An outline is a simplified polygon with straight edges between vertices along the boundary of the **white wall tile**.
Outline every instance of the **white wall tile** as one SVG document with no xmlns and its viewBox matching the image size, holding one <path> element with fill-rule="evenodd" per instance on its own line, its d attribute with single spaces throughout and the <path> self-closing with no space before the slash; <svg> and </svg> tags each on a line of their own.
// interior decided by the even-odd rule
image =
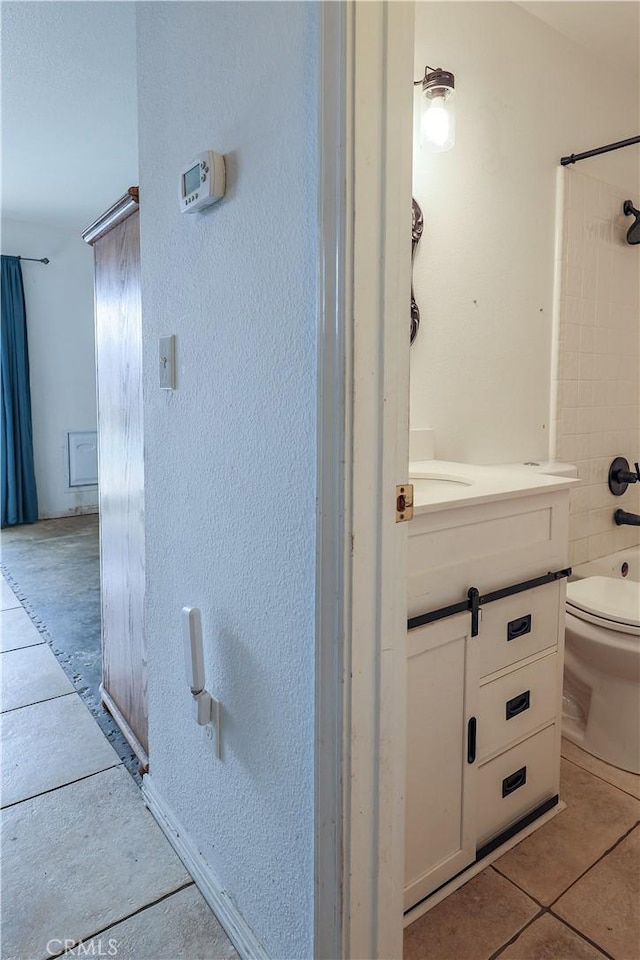
<svg viewBox="0 0 640 960">
<path fill-rule="evenodd" d="M 578 419 L 579 415 L 582 411 L 575 407 L 565 407 L 561 412 L 559 425 L 564 435 L 575 434 L 578 432 Z"/>
<path fill-rule="evenodd" d="M 607 505 L 612 496 L 606 485 L 602 484 L 592 484 L 587 488 L 588 492 L 588 510 L 597 510 L 602 508 Z"/>
<path fill-rule="evenodd" d="M 572 432 L 583 434 L 591 434 L 602 428 L 595 415 L 598 413 L 599 408 L 584 407 L 576 408 L 576 424 L 575 428 Z"/>
<path fill-rule="evenodd" d="M 576 406 L 588 401 L 580 399 L 579 390 L 580 384 L 576 381 L 572 381 L 565 379 L 558 382 L 558 409 L 562 411 L 565 407 Z"/>
<path fill-rule="evenodd" d="M 579 344 L 579 349 L 581 353 L 593 354 L 595 350 L 596 332 L 596 327 L 583 325 L 580 327 Z"/>
<path fill-rule="evenodd" d="M 590 381 L 595 379 L 596 367 L 596 359 L 593 354 L 580 352 L 578 358 L 578 379 L 581 381 Z"/>
<path fill-rule="evenodd" d="M 570 297 L 582 297 L 582 267 L 572 267 L 567 265 L 565 272 L 566 294 Z"/>
<path fill-rule="evenodd" d="M 574 567 L 579 564 L 587 562 L 588 558 L 588 540 L 585 539 L 572 541 L 570 545 L 570 565 Z"/>
<path fill-rule="evenodd" d="M 578 324 L 568 323 L 564 325 L 562 332 L 564 349 L 568 352 L 578 352 L 581 348 L 581 326 Z"/>
<path fill-rule="evenodd" d="M 575 435 L 575 460 L 584 460 L 589 457 L 590 445 L 590 434 L 583 434 L 579 433 Z"/>
<path fill-rule="evenodd" d="M 579 356 L 577 352 L 564 352 L 563 350 L 561 357 L 561 367 L 565 380 L 579 380 Z"/>
<path fill-rule="evenodd" d="M 570 500 L 571 504 L 571 511 L 577 513 L 587 513 L 591 507 L 589 492 L 591 487 L 585 485 L 574 488 L 571 492 Z"/>
<path fill-rule="evenodd" d="M 574 324 L 579 325 L 582 321 L 582 310 L 583 306 L 581 298 L 577 297 L 571 297 L 567 296 L 564 298 L 563 309 L 563 315 L 565 318 L 567 324 Z"/>
<path fill-rule="evenodd" d="M 556 456 L 576 463 L 584 486 L 572 492 L 570 529 L 571 560 L 574 565 L 640 541 L 638 528 L 616 527 L 613 521 L 614 508 L 622 505 L 632 512 L 640 512 L 640 488 L 617 501 L 608 490 L 607 478 L 611 459 L 616 455 L 640 456 L 640 257 L 626 242 L 627 219 L 622 216 L 622 204 L 628 192 L 574 171 L 566 179 L 564 222 L 565 229 L 560 310 L 557 394 Z M 631 496 L 636 509 L 620 502 Z"/>
<path fill-rule="evenodd" d="M 597 284 L 597 271 L 596 262 L 592 262 L 582 270 L 582 294 L 584 299 L 595 300 L 596 298 Z"/>
<path fill-rule="evenodd" d="M 579 381 L 577 384 L 577 406 L 591 406 L 594 402 L 594 397 L 595 383 L 592 381 Z"/>
<path fill-rule="evenodd" d="M 600 533 L 601 529 L 591 530 L 591 515 L 587 513 L 578 514 L 570 515 L 569 522 L 569 534 L 571 540 L 583 539 L 592 533 Z"/>
<path fill-rule="evenodd" d="M 610 302 L 599 301 L 595 305 L 595 322 L 598 327 L 607 327 L 609 323 L 611 308 Z"/>
</svg>

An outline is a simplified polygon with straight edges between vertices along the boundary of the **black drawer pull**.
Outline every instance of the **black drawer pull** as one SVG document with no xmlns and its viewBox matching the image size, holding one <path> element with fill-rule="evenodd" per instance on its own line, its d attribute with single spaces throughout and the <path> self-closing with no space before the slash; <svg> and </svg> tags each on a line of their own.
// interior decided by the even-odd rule
<svg viewBox="0 0 640 960">
<path fill-rule="evenodd" d="M 507 721 L 522 713 L 530 708 L 530 691 L 528 690 L 505 702 L 506 704 L 506 719 Z"/>
<path fill-rule="evenodd" d="M 502 782 L 502 797 L 505 798 L 526 784 L 527 776 L 527 768 L 524 766 L 506 778 Z"/>
<path fill-rule="evenodd" d="M 467 741 L 467 762 L 470 764 L 474 763 L 476 758 L 477 721 L 475 717 L 471 717 L 468 722 Z"/>
<path fill-rule="evenodd" d="M 533 615 L 529 614 L 525 616 L 509 622 L 507 625 L 507 642 L 521 637 L 531 632 L 532 616 Z"/>
</svg>

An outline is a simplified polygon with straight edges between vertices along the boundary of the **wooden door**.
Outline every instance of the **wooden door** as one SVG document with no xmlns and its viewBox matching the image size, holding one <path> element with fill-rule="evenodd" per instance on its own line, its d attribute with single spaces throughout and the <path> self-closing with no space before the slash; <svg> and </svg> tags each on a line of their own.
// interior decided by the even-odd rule
<svg viewBox="0 0 640 960">
<path fill-rule="evenodd" d="M 95 318 L 97 377 L 103 676 L 101 691 L 103 701 L 143 764 L 148 764 L 147 670 L 143 628 L 143 610 L 145 581 L 142 375 L 139 222 L 137 191 L 132 190 L 92 225 L 82 236 L 95 247 Z"/>
</svg>

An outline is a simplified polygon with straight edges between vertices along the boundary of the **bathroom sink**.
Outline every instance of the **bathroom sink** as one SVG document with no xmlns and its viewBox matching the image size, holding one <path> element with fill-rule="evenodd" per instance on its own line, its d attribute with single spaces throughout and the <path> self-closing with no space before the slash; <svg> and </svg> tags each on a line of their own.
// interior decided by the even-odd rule
<svg viewBox="0 0 640 960">
<path fill-rule="evenodd" d="M 472 486 L 472 481 L 459 476 L 428 472 L 421 472 L 419 473 L 411 474 L 409 478 L 414 487 L 414 496 L 421 496 L 435 494 L 449 490 L 453 491 L 461 486 Z"/>
<path fill-rule="evenodd" d="M 491 465 L 482 465 L 432 459 L 409 462 L 409 482 L 414 486 L 414 511 L 416 515 L 462 506 L 470 506 L 495 500 L 547 491 L 576 483 L 575 479 L 557 475 L 547 475 L 547 471 L 541 474 L 537 465 L 533 471 L 529 465 Z"/>
</svg>

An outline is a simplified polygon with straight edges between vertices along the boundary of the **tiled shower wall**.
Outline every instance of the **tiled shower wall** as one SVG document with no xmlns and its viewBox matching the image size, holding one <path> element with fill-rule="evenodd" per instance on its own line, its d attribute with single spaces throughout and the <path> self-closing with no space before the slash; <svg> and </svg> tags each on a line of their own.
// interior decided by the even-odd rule
<svg viewBox="0 0 640 960">
<path fill-rule="evenodd" d="M 556 445 L 555 455 L 558 460 L 576 463 L 582 485 L 571 492 L 570 540 L 573 565 L 640 543 L 640 527 L 615 526 L 612 513 L 619 507 L 634 513 L 640 513 L 640 483 L 630 487 L 622 497 L 614 497 L 608 489 L 607 478 L 610 462 L 616 456 L 625 456 L 631 463 L 640 459 L 640 246 L 626 243 L 626 233 L 633 220 L 622 213 L 623 202 L 630 198 L 636 207 L 640 206 L 639 189 L 626 191 L 571 169 L 565 169 L 564 180 L 563 240 L 559 265 L 561 282 L 558 336 Z"/>
</svg>

